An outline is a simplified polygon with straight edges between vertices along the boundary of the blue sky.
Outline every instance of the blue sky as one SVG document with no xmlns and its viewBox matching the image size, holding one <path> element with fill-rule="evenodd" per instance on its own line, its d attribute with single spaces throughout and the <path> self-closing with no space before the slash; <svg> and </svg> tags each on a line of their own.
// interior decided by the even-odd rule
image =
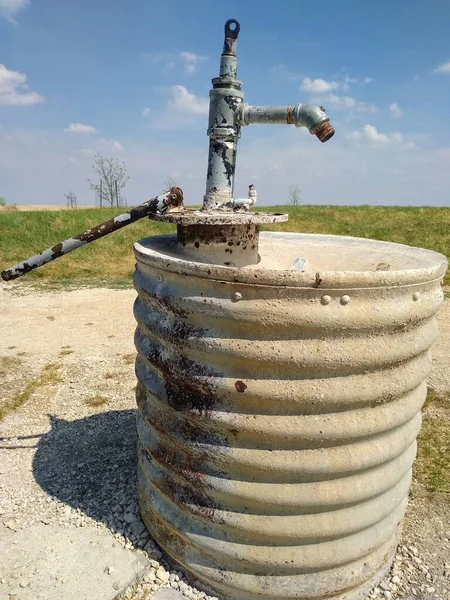
<svg viewBox="0 0 450 600">
<path fill-rule="evenodd" d="M 450 3 L 446 0 L 415 1 L 323 0 L 319 2 L 254 0 L 222 3 L 203 0 L 154 2 L 141 0 L 0 0 L 0 193 L 9 203 L 64 203 L 63 193 L 73 189 L 80 204 L 92 204 L 94 199 L 88 183 L 96 151 L 126 161 L 131 179 L 124 191 L 129 204 L 137 204 L 160 192 L 169 175 L 183 188 L 188 203 L 200 204 L 204 193 L 208 139 L 206 135 L 208 96 L 212 78 L 217 75 L 223 40 L 223 24 L 230 17 L 242 23 L 238 46 L 239 72 L 247 103 L 284 105 L 305 101 L 325 106 L 337 133 L 327 144 L 292 126 L 253 125 L 243 129 L 239 144 L 236 187 L 238 196 L 245 195 L 250 182 L 257 187 L 259 204 L 286 204 L 288 187 L 295 183 L 301 188 L 303 203 L 450 205 Z"/>
</svg>

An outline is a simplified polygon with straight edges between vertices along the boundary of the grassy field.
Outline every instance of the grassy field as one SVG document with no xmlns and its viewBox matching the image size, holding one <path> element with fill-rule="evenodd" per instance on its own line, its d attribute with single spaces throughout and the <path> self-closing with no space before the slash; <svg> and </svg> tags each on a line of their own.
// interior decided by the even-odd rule
<svg viewBox="0 0 450 600">
<path fill-rule="evenodd" d="M 272 230 L 349 235 L 396 242 L 433 249 L 450 257 L 450 208 L 428 208 L 365 206 L 277 206 L 258 208 L 263 211 L 288 212 L 290 217 L 287 223 L 265 227 Z M 158 223 L 145 219 L 76 251 L 26 275 L 25 280 L 47 283 L 89 283 L 115 286 L 129 284 L 134 269 L 133 242 L 138 239 L 160 233 L 175 231 L 174 225 Z M 82 211 L 44 212 L 12 212 L 0 213 L 0 268 L 2 269 L 120 213 L 122 209 L 86 209 Z M 450 274 L 446 275 L 446 284 L 450 284 Z"/>
</svg>

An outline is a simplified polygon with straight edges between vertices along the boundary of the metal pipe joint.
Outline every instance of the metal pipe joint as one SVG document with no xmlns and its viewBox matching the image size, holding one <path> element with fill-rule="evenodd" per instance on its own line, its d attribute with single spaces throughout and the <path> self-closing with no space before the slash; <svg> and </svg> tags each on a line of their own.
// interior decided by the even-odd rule
<svg viewBox="0 0 450 600">
<path fill-rule="evenodd" d="M 283 106 L 279 107 L 271 106 L 253 106 L 243 103 L 236 109 L 236 123 L 240 126 L 245 126 L 254 123 L 277 124 L 291 124 L 297 127 L 306 127 L 311 134 L 317 135 L 322 143 L 328 140 L 335 134 L 334 129 L 329 123 L 329 118 L 325 113 L 325 108 L 307 104 L 297 104 L 294 106 Z"/>
</svg>

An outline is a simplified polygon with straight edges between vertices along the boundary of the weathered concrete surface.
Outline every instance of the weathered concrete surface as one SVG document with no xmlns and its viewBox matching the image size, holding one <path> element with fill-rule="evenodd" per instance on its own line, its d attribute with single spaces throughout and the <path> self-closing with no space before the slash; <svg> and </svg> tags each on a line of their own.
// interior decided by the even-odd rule
<svg viewBox="0 0 450 600">
<path fill-rule="evenodd" d="M 116 542 L 109 532 L 90 526 L 70 529 L 53 525 L 36 525 L 29 528 L 8 534 L 2 540 L 2 554 L 0 562 L 0 600 L 8 600 L 11 594 L 16 594 L 19 600 L 102 600 L 113 600 L 121 590 L 136 579 L 148 566 L 148 562 L 143 556 L 124 549 Z"/>
<path fill-rule="evenodd" d="M 137 266 L 134 282 L 139 295 L 134 307 L 136 318 L 138 432 L 140 514 L 153 536 L 180 565 L 220 597 L 236 600 L 332 598 L 336 600 L 360 600 L 383 578 L 394 557 L 399 525 L 406 508 L 421 419 L 420 410 L 426 398 L 426 380 L 432 367 L 428 350 L 438 335 L 434 316 L 444 297 L 439 283 L 448 265 L 444 255 L 402 245 L 346 237 L 287 233 L 261 233 L 258 264 L 239 269 L 188 261 L 176 251 L 175 236 L 158 236 L 135 243 Z M 304 271 L 291 269 L 298 257 L 308 261 Z M 230 254 L 236 241 L 228 241 Z"/>
</svg>

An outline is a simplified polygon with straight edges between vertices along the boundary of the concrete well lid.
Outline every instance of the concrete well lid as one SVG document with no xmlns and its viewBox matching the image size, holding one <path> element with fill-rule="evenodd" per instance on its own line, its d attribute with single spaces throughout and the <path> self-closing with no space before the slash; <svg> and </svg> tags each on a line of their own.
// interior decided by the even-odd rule
<svg viewBox="0 0 450 600">
<path fill-rule="evenodd" d="M 164 235 L 145 238 L 134 243 L 134 250 L 138 261 L 158 269 L 190 276 L 247 284 L 315 288 L 319 278 L 321 289 L 375 287 L 383 287 L 420 284 L 442 278 L 446 272 L 448 264 L 445 256 L 433 251 L 396 243 L 346 236 L 281 232 L 262 232 L 258 243 L 260 260 L 257 264 L 239 268 L 196 262 L 181 258 L 176 235 Z M 294 266 L 301 264 L 306 261 L 302 271 Z"/>
</svg>

